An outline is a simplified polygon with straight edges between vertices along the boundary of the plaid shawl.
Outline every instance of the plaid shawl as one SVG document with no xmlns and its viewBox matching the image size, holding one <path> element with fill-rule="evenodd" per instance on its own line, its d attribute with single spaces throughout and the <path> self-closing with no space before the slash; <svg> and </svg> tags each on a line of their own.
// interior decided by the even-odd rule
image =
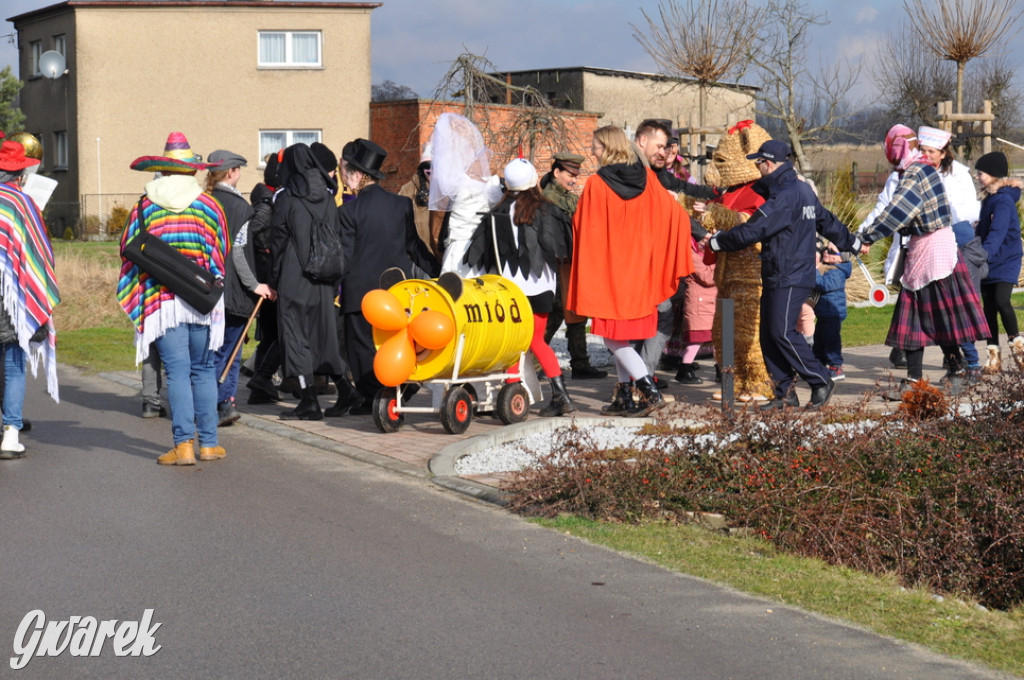
<svg viewBox="0 0 1024 680">
<path fill-rule="evenodd" d="M 220 205 L 211 194 L 203 192 L 186 208 L 178 213 L 162 207 L 145 197 L 131 210 L 121 242 L 121 249 L 140 232 L 141 224 L 138 213 L 140 204 L 149 231 L 177 249 L 199 265 L 219 276 L 224 277 L 227 246 L 226 218 Z M 136 331 L 137 362 L 145 358 L 150 344 L 168 330 L 182 323 L 199 323 L 223 330 L 223 298 L 207 316 L 200 314 L 182 301 L 176 299 L 174 293 L 144 272 L 132 262 L 123 258 L 117 290 L 118 303 L 134 323 Z M 213 336 L 222 337 L 219 333 L 211 332 L 211 349 L 216 349 L 221 343 Z"/>
<path fill-rule="evenodd" d="M 19 344 L 29 358 L 31 370 L 36 376 L 39 358 L 44 359 L 47 381 L 47 392 L 59 402 L 56 366 L 56 334 L 52 322 L 53 309 L 60 301 L 54 269 L 53 251 L 39 210 L 32 199 L 10 184 L 0 184 L 0 270 L 3 305 L 16 331 Z M 47 328 L 46 341 L 30 343 L 30 339 L 42 326 Z"/>
<path fill-rule="evenodd" d="M 951 227 L 951 214 L 947 195 L 938 171 L 930 165 L 922 163 L 914 163 L 902 176 L 889 204 L 861 234 L 862 241 L 869 244 L 888 236 L 897 230 L 906 235 L 918 235 L 933 232 L 945 227 Z"/>
</svg>

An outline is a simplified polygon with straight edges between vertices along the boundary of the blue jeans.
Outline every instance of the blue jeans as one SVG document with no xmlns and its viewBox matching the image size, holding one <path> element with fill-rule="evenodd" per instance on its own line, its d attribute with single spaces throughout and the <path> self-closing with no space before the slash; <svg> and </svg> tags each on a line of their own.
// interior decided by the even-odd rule
<svg viewBox="0 0 1024 680">
<path fill-rule="evenodd" d="M 215 374 L 218 381 L 225 368 L 236 343 L 241 336 L 245 326 L 244 322 L 237 325 L 228 322 L 225 327 L 223 344 L 215 354 Z M 239 351 L 225 380 L 218 384 L 218 393 L 217 400 L 218 404 L 233 399 L 236 393 L 242 353 Z"/>
<path fill-rule="evenodd" d="M 4 426 L 10 425 L 20 431 L 23 426 L 22 414 L 26 387 L 25 372 L 25 353 L 17 342 L 1 344 L 4 356 L 5 382 L 2 409 L 3 417 L 2 421 Z"/>
<path fill-rule="evenodd" d="M 166 373 L 166 390 L 171 412 L 172 432 L 175 445 L 188 441 L 198 432 L 200 447 L 213 447 L 218 445 L 217 432 L 218 417 L 216 408 L 217 386 L 214 364 L 214 352 L 208 349 L 209 341 L 209 326 L 197 324 L 179 324 L 155 341 Z"/>
</svg>

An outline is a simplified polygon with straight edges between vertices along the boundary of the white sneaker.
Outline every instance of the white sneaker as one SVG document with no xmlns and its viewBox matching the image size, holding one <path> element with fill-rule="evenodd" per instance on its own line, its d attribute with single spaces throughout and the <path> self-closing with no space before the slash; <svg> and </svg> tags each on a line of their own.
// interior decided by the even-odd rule
<svg viewBox="0 0 1024 680">
<path fill-rule="evenodd" d="M 25 446 L 19 443 L 19 430 L 9 425 L 3 427 L 3 437 L 0 443 L 0 451 L 11 453 L 21 453 L 25 451 Z"/>
</svg>

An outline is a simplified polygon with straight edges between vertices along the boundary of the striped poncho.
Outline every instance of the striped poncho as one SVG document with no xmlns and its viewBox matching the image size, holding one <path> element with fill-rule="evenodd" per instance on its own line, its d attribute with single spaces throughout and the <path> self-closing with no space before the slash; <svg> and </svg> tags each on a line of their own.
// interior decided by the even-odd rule
<svg viewBox="0 0 1024 680">
<path fill-rule="evenodd" d="M 147 195 L 131 210 L 121 242 L 122 248 L 141 231 L 141 223 L 138 213 L 140 203 L 148 230 L 179 250 L 196 263 L 223 278 L 228 245 L 226 223 L 222 207 L 211 195 L 202 191 L 191 175 L 168 175 L 147 184 Z M 119 303 L 136 328 L 136 360 L 140 363 L 148 354 L 150 344 L 170 329 L 184 323 L 191 323 L 211 326 L 209 349 L 217 350 L 223 342 L 224 314 L 223 297 L 209 314 L 201 314 L 130 261 L 123 258 L 117 292 Z M 164 194 L 170 194 L 171 201 L 165 200 Z M 155 196 L 163 205 L 152 200 Z"/>
<path fill-rule="evenodd" d="M 56 336 L 52 321 L 53 309 L 60 301 L 54 269 L 53 251 L 39 210 L 31 198 L 10 184 L 0 183 L 0 273 L 4 308 L 16 331 L 19 344 L 28 357 L 33 375 L 37 374 L 39 358 L 43 358 L 47 381 L 47 392 L 59 402 L 55 352 Z M 46 339 L 37 343 L 29 341 L 41 327 L 47 328 Z"/>
</svg>

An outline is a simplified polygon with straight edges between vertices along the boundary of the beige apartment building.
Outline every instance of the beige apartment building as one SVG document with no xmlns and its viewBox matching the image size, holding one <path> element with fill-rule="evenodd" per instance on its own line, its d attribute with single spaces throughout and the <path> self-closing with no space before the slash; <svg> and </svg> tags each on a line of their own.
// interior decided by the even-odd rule
<svg viewBox="0 0 1024 680">
<path fill-rule="evenodd" d="M 699 127 L 699 89 L 695 81 L 656 74 L 591 67 L 566 67 L 495 73 L 498 77 L 515 86 L 531 86 L 546 96 L 550 104 L 566 109 L 601 112 L 598 125 L 618 125 L 631 134 L 642 120 L 653 117 L 673 120 L 673 128 Z M 755 87 L 729 84 L 709 86 L 705 126 L 721 128 L 755 117 Z"/>
<path fill-rule="evenodd" d="M 18 34 L 20 79 L 25 82 L 19 104 L 26 117 L 26 130 L 40 138 L 45 152 L 40 171 L 60 182 L 45 213 L 52 234 L 61 234 L 66 226 L 89 236 L 109 231 L 106 221 L 114 205 L 131 205 L 151 177 L 128 168 L 141 155 L 160 155 L 170 131 L 183 131 L 195 152 L 206 156 L 216 148 L 227 148 L 250 159 L 239 186 L 246 193 L 262 177 L 261 158 L 291 143 L 321 141 L 340 153 L 344 141 L 369 135 L 371 13 L 381 3 L 253 0 L 69 0 L 10 18 Z M 66 71 L 43 73 L 39 60 L 50 50 L 65 55 Z"/>
</svg>

